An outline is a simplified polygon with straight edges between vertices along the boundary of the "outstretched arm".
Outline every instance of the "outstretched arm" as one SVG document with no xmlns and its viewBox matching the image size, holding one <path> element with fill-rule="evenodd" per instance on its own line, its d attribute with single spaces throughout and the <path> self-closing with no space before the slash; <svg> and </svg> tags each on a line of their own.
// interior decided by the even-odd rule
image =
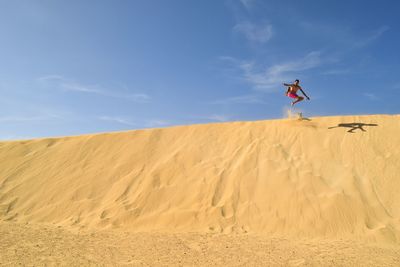
<svg viewBox="0 0 400 267">
<path fill-rule="evenodd" d="M 293 86 L 293 84 L 291 84 L 283 83 L 284 86 Z"/>
<path fill-rule="evenodd" d="M 301 87 L 299 88 L 303 95 L 304 95 L 309 101 L 310 99 L 302 89 Z"/>
</svg>

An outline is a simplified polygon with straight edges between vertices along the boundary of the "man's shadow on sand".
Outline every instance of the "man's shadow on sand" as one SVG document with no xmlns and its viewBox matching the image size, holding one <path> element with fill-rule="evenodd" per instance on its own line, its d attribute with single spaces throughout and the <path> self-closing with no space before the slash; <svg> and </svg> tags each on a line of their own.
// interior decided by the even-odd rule
<svg viewBox="0 0 400 267">
<path fill-rule="evenodd" d="M 330 127 L 327 129 L 331 129 L 340 127 L 347 128 L 352 128 L 347 131 L 347 132 L 352 133 L 354 133 L 354 131 L 359 129 L 360 130 L 364 132 L 367 131 L 362 127 L 369 126 L 378 126 L 378 124 L 371 124 L 361 123 L 357 123 L 353 122 L 355 123 L 341 123 L 336 126 Z"/>
</svg>

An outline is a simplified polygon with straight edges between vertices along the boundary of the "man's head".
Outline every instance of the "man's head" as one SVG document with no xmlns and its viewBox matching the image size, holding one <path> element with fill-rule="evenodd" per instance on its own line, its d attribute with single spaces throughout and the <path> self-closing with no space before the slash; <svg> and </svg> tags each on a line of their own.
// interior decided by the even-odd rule
<svg viewBox="0 0 400 267">
<path fill-rule="evenodd" d="M 294 83 L 296 85 L 300 84 L 299 83 L 299 80 L 297 78 Z"/>
</svg>

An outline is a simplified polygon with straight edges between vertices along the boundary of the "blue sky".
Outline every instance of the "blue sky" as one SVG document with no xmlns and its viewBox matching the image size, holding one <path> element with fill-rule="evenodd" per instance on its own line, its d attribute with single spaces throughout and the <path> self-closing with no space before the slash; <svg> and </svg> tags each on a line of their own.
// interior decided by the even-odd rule
<svg viewBox="0 0 400 267">
<path fill-rule="evenodd" d="M 308 116 L 317 116 L 351 114 L 400 114 L 399 94 L 400 46 L 400 2 L 395 0 L 372 1 L 344 0 L 327 1 L 313 0 L 134 0 L 84 0 L 26 0 L 2 1 L 0 3 L 0 140 L 70 135 L 202 123 L 282 118 L 291 101 L 283 95 L 286 89 L 280 84 L 298 79 L 312 100 L 299 103 L 298 107 Z"/>
</svg>

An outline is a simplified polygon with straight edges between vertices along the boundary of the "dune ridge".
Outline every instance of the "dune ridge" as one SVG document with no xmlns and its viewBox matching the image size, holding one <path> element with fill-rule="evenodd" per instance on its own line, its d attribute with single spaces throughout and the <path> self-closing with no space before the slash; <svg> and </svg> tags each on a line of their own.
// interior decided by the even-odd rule
<svg viewBox="0 0 400 267">
<path fill-rule="evenodd" d="M 219 123 L 66 137 L 4 142 L 0 142 L 0 220 L 35 223 L 44 223 L 87 228 L 122 228 L 137 232 L 191 232 L 258 233 L 302 237 L 325 237 L 362 239 L 398 243 L 400 236 L 400 115 L 315 117 L 309 120 L 285 119 L 264 121 Z"/>
</svg>

